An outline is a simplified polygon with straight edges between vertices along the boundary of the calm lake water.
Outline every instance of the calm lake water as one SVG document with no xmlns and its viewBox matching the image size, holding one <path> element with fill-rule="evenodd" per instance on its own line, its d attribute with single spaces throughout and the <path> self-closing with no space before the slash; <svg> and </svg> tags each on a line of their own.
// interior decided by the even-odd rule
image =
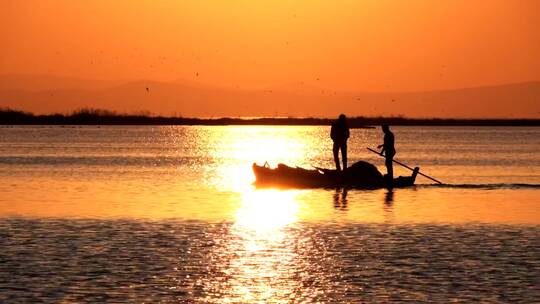
<svg viewBox="0 0 540 304">
<path fill-rule="evenodd" d="M 333 167 L 329 127 L 248 127 L 0 126 L 0 303 L 59 302 L 302 303 L 333 303 L 410 301 L 415 302 L 540 302 L 540 128 L 395 127 L 397 159 L 446 183 L 438 186 L 420 176 L 415 187 L 407 189 L 379 190 L 310 189 L 304 190 L 255 189 L 251 167 L 252 162 L 327 167 Z M 349 142 L 350 163 L 361 159 L 375 164 L 384 173 L 383 159 L 365 149 L 382 143 L 380 129 L 354 129 Z M 395 175 L 410 175 L 407 169 L 395 167 Z"/>
</svg>

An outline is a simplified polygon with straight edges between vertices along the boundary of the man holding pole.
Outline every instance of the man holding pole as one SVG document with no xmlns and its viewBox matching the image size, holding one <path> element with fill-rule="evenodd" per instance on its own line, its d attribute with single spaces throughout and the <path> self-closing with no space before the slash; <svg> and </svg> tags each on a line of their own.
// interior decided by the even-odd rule
<svg viewBox="0 0 540 304">
<path fill-rule="evenodd" d="M 392 187 L 393 179 L 393 158 L 396 152 L 394 145 L 395 142 L 394 135 L 390 130 L 387 124 L 382 124 L 382 130 L 384 133 L 384 143 L 377 148 L 382 148 L 380 154 L 385 157 L 385 165 L 387 169 L 387 173 L 388 185 Z"/>
<path fill-rule="evenodd" d="M 443 184 L 442 182 L 418 171 L 421 169 L 418 167 L 412 168 L 403 163 L 393 159 L 396 153 L 394 145 L 395 142 L 394 135 L 390 130 L 388 125 L 382 124 L 382 129 L 384 133 L 384 143 L 377 147 L 383 149 L 379 152 L 368 147 L 366 148 L 370 151 L 385 157 L 385 164 L 387 168 L 387 173 L 386 178 L 388 178 L 387 184 L 388 188 L 393 186 L 393 170 L 392 163 L 394 162 L 412 171 L 413 171 L 413 180 L 417 174 L 421 175 L 439 184 Z"/>
</svg>

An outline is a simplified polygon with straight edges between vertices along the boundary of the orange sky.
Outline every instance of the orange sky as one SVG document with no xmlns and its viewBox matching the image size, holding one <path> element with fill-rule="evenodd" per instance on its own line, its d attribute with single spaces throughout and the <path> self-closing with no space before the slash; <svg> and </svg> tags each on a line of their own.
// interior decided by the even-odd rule
<svg viewBox="0 0 540 304">
<path fill-rule="evenodd" d="M 343 111 L 353 115 L 398 115 L 432 117 L 540 117 L 540 83 L 505 93 L 484 93 L 481 104 L 474 93 L 460 99 L 459 94 L 444 100 L 437 95 L 431 98 L 399 96 L 370 97 L 341 95 L 348 103 L 337 108 L 330 106 L 337 101 L 334 91 L 379 92 L 427 91 L 524 82 L 540 80 L 540 1 L 482 0 L 431 1 L 383 1 L 379 0 L 323 1 L 246 0 L 242 1 L 166 1 L 162 0 L 142 1 L 55 1 L 14 0 L 0 2 L 0 102 L 0 106 L 38 112 L 70 111 L 82 107 L 104 107 L 121 111 L 149 110 L 155 113 L 181 113 L 194 116 L 264 116 L 268 115 L 331 116 Z M 80 92 L 52 92 L 58 88 L 27 80 L 25 89 L 49 89 L 39 96 L 14 91 L 18 80 L 10 78 L 14 74 L 69 77 L 120 82 L 135 81 L 165 81 L 241 90 L 277 90 L 299 86 L 318 93 L 305 98 L 303 108 L 291 109 L 288 105 L 299 102 L 297 96 L 278 95 L 263 97 L 246 94 L 225 96 L 218 92 L 212 93 L 212 103 L 200 105 L 206 101 L 201 93 L 184 92 L 181 87 L 148 95 L 144 88 L 133 85 L 129 97 L 123 90 L 99 95 Z M 395 99 L 403 101 L 399 105 L 391 103 Z"/>
<path fill-rule="evenodd" d="M 2 1 L 0 13 L 0 32 L 2 39 L 0 62 L 0 74 L 12 73 L 45 74 L 101 79 L 196 80 L 203 83 L 234 87 L 253 88 L 297 82 L 304 82 L 327 88 L 369 90 L 417 90 L 453 88 L 534 80 L 540 80 L 540 1 L 378 1 L 261 1 L 46 1 Z"/>
</svg>

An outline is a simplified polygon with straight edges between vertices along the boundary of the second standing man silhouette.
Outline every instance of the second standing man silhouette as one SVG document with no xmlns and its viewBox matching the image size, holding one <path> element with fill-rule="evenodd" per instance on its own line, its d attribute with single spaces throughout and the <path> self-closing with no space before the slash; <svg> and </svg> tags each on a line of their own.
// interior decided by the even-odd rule
<svg viewBox="0 0 540 304">
<path fill-rule="evenodd" d="M 385 165 L 387 169 L 387 176 L 389 185 L 391 186 L 393 181 L 393 158 L 396 154 L 395 145 L 395 141 L 394 134 L 390 130 L 389 126 L 386 124 L 382 124 L 382 130 L 384 133 L 384 143 L 377 148 L 382 148 L 380 154 L 385 157 Z"/>
</svg>

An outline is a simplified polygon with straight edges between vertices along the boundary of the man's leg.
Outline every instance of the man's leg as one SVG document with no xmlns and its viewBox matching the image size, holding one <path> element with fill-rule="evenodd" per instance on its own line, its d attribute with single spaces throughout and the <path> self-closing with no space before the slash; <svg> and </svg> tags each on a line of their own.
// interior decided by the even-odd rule
<svg viewBox="0 0 540 304">
<path fill-rule="evenodd" d="M 393 181 L 393 163 L 392 161 L 393 157 L 387 157 L 385 161 L 385 163 L 387 170 L 387 174 L 388 180 L 390 184 L 390 186 Z"/>
<path fill-rule="evenodd" d="M 339 157 L 339 145 L 335 142 L 334 141 L 333 148 L 333 154 L 336 167 L 337 171 L 341 171 Z"/>
<path fill-rule="evenodd" d="M 348 169 L 347 168 L 347 146 L 346 142 L 341 145 L 341 149 L 343 165 L 344 170 Z"/>
</svg>

